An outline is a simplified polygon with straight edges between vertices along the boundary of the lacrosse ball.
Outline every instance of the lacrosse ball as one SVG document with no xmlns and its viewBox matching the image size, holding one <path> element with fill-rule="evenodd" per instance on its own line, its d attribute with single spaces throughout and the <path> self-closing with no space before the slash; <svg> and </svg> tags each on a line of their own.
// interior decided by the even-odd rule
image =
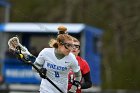
<svg viewBox="0 0 140 93">
<path fill-rule="evenodd" d="M 23 58 L 23 54 L 19 54 L 20 58 L 22 59 Z"/>
</svg>

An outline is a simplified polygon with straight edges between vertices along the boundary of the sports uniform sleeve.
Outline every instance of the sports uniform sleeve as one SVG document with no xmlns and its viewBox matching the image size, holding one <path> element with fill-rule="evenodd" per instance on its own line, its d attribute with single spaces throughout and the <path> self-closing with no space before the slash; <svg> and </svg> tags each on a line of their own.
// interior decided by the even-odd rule
<svg viewBox="0 0 140 93">
<path fill-rule="evenodd" d="M 84 67 L 83 65 L 82 72 L 82 74 L 86 74 L 86 73 L 90 72 L 90 68 L 88 64 L 85 60 L 82 59 L 83 63 Z"/>
<path fill-rule="evenodd" d="M 71 56 L 73 57 L 73 61 L 71 66 L 72 70 L 73 71 L 75 76 L 75 80 L 80 82 L 81 80 L 82 75 L 80 69 L 80 67 L 77 60 L 75 56 Z"/>
<path fill-rule="evenodd" d="M 37 68 L 38 66 L 38 69 L 41 69 L 43 66 L 45 61 L 44 58 L 44 54 L 45 50 L 43 49 L 39 54 L 34 63 Z M 37 71 L 33 68 L 32 66 L 32 70 L 35 71 Z"/>
<path fill-rule="evenodd" d="M 78 72 L 80 69 L 80 67 L 77 60 L 75 56 L 71 53 L 71 62 L 72 60 L 71 64 L 71 68 L 73 71 L 74 72 Z"/>
</svg>

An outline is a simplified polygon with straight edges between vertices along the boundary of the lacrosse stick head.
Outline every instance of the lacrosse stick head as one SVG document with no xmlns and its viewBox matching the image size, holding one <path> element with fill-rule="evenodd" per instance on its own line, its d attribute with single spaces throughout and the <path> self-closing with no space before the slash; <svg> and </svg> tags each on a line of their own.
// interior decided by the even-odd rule
<svg viewBox="0 0 140 93">
<path fill-rule="evenodd" d="M 14 52 L 16 50 L 17 46 L 19 46 L 20 45 L 18 37 L 13 37 L 9 39 L 8 43 L 9 49 L 13 50 Z"/>
</svg>

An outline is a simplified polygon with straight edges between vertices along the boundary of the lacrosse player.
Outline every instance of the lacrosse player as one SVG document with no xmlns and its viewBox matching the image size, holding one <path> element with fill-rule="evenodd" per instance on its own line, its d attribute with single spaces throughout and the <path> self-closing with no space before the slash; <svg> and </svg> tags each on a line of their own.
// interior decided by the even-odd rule
<svg viewBox="0 0 140 93">
<path fill-rule="evenodd" d="M 82 75 L 81 87 L 77 89 L 76 93 L 81 93 L 81 89 L 86 89 L 91 87 L 92 85 L 91 79 L 90 76 L 90 68 L 87 62 L 79 56 L 78 55 L 80 51 L 80 43 L 78 39 L 74 38 L 73 39 L 74 44 L 73 42 L 74 46 L 74 48 L 72 52 L 76 57 L 77 60 L 80 67 L 80 68 Z M 74 79 L 74 74 L 72 70 L 70 70 L 69 75 L 69 76 L 68 91 L 70 89 L 73 83 Z"/>
<path fill-rule="evenodd" d="M 75 93 L 78 87 L 79 86 L 80 86 L 81 77 L 81 73 L 80 68 L 77 61 L 75 57 L 71 52 L 72 51 L 74 47 L 73 42 L 73 37 L 67 34 L 67 28 L 63 27 L 65 26 L 61 26 L 57 29 L 59 30 L 58 35 L 56 39 L 51 39 L 49 45 L 53 48 L 44 48 L 39 54 L 34 63 L 34 65 L 44 74 L 41 74 L 39 73 L 42 78 L 42 80 L 40 86 L 40 93 Z M 21 53 L 25 56 L 32 56 L 28 50 L 28 49 L 24 47 L 19 43 L 19 39 L 16 37 L 12 37 L 8 42 L 9 48 L 13 50 L 14 51 L 16 50 L 17 46 L 21 48 Z M 70 69 L 72 69 L 74 73 L 75 77 L 75 79 L 71 88 L 68 92 L 67 90 L 68 82 L 68 74 Z M 60 89 L 64 92 L 57 91 L 59 90 L 45 78 L 46 76 Z M 39 72 L 35 70 L 37 69 L 32 68 L 33 70 L 34 71 Z"/>
</svg>

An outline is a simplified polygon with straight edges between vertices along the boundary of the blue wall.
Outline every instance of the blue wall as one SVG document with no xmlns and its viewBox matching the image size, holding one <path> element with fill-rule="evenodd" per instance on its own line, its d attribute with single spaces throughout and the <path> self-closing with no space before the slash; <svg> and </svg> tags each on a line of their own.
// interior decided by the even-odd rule
<svg viewBox="0 0 140 93">
<path fill-rule="evenodd" d="M 101 83 L 101 57 L 100 53 L 96 50 L 95 51 L 95 47 L 94 43 L 95 44 L 94 40 L 95 36 L 96 38 L 98 37 L 99 39 L 102 35 L 102 31 L 100 29 L 89 27 L 91 26 L 88 26 L 84 29 L 86 29 L 84 33 L 85 33 L 85 58 L 88 63 L 90 67 L 91 73 L 90 72 L 91 76 L 91 77 L 93 84 L 94 85 L 99 86 Z"/>
<path fill-rule="evenodd" d="M 23 83 L 30 84 L 35 83 L 33 84 L 37 83 L 36 84 L 40 83 L 41 78 L 37 74 L 33 72 L 31 66 L 24 63 L 16 59 L 11 59 L 11 58 L 9 59 L 5 59 L 4 61 L 3 72 L 4 80 L 5 78 L 5 83 Z"/>
</svg>

